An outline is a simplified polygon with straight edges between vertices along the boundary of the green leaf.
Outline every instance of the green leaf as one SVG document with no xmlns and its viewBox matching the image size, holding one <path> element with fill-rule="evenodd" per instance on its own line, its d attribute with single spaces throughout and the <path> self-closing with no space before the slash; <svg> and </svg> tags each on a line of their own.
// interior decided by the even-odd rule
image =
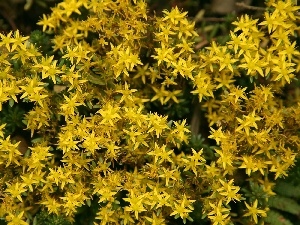
<svg viewBox="0 0 300 225">
<path fill-rule="evenodd" d="M 14 103 L 14 101 L 11 97 L 11 99 L 9 99 L 9 106 L 12 107 L 13 107 Z"/>
<path fill-rule="evenodd" d="M 281 196 L 273 196 L 271 197 L 270 197 L 268 202 L 269 206 L 282 211 L 290 213 L 294 215 L 300 215 L 300 205 L 293 199 Z"/>
<path fill-rule="evenodd" d="M 188 215 L 187 219 L 192 222 L 195 221 L 189 216 Z"/>
<path fill-rule="evenodd" d="M 37 137 L 39 138 L 32 139 L 31 142 L 35 144 L 37 143 L 41 143 L 43 140 L 43 138 L 41 137 Z"/>
<path fill-rule="evenodd" d="M 36 215 L 33 220 L 33 225 L 38 225 L 37 222 L 37 220 Z"/>
<path fill-rule="evenodd" d="M 88 81 L 89 81 L 94 84 L 101 85 L 106 85 L 106 83 L 101 80 L 100 77 L 94 76 L 96 75 L 88 74 L 87 77 Z"/>
<path fill-rule="evenodd" d="M 253 83 L 253 76 L 250 76 L 250 83 Z"/>
<path fill-rule="evenodd" d="M 266 222 L 272 225 L 293 225 L 293 223 L 292 223 L 282 215 L 278 212 L 273 210 L 269 210 L 271 211 L 268 211 L 267 216 L 264 220 Z"/>
<path fill-rule="evenodd" d="M 275 186 L 274 190 L 277 194 L 281 194 L 280 195 L 292 198 L 300 198 L 300 185 L 296 186 L 294 186 L 290 183 L 286 182 L 277 182 L 276 186 Z"/>
<path fill-rule="evenodd" d="M 89 199 L 86 200 L 88 206 L 91 207 L 91 200 Z"/>
</svg>

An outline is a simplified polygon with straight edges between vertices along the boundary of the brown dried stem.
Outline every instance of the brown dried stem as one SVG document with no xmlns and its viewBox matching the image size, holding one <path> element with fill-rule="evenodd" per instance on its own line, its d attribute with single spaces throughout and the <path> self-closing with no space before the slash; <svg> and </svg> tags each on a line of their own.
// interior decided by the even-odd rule
<svg viewBox="0 0 300 225">
<path fill-rule="evenodd" d="M 246 9 L 258 11 L 263 11 L 267 10 L 263 7 L 252 6 L 248 5 L 243 2 L 239 2 L 235 4 L 238 6 Z"/>
</svg>

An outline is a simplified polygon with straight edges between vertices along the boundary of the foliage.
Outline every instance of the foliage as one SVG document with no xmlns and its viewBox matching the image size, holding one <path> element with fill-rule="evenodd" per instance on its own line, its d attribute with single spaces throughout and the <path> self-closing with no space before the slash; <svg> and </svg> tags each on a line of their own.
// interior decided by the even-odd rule
<svg viewBox="0 0 300 225">
<path fill-rule="evenodd" d="M 264 19 L 260 21 L 245 14 L 232 23 L 235 27 L 230 33 L 230 40 L 221 46 L 213 40 L 211 46 L 200 50 L 193 49 L 193 43 L 198 36 L 193 23 L 187 19 L 187 13 L 175 8 L 163 11 L 163 17 L 147 15 L 147 4 L 141 0 L 102 0 L 65 0 L 52 9 L 52 14 L 44 16 L 38 23 L 45 33 L 37 32 L 28 37 L 20 35 L 19 31 L 0 34 L 1 68 L 0 91 L 0 111 L 19 106 L 25 110 L 23 121 L 32 143 L 26 152 L 21 152 L 9 133 L 11 120 L 1 121 L 0 130 L 0 202 L 0 217 L 5 218 L 9 225 L 27 224 L 33 222 L 36 213 L 45 210 L 50 214 L 64 217 L 73 222 L 80 211 L 84 212 L 86 206 L 96 209 L 95 224 L 167 224 L 176 219 L 185 223 L 206 216 L 214 225 L 235 224 L 262 224 L 267 216 L 276 179 L 287 176 L 299 152 L 300 105 L 297 97 L 290 103 L 281 98 L 282 91 L 294 83 L 299 69 L 299 52 L 296 48 L 298 9 L 291 0 L 281 1 L 268 1 Z M 193 94 L 208 119 L 212 144 L 198 136 L 191 136 L 187 120 L 183 118 L 189 111 L 182 110 L 178 113 L 165 113 L 166 109 L 176 110 L 193 101 L 187 94 Z M 46 38 L 51 40 L 52 50 L 47 49 Z M 192 213 L 195 208 L 202 210 L 196 215 Z"/>
<path fill-rule="evenodd" d="M 289 177 L 285 179 L 279 179 L 274 187 L 274 191 L 275 195 L 270 198 L 268 202 L 270 209 L 267 216 L 266 221 L 267 222 L 272 225 L 296 224 L 299 220 L 300 216 L 300 193 L 299 170 L 299 161 L 298 159 L 294 166 L 289 173 Z"/>
<path fill-rule="evenodd" d="M 19 107 L 19 105 L 17 105 L 14 107 L 12 107 L 8 105 L 6 105 L 2 110 L 0 113 L 0 118 L 1 124 L 7 124 L 5 128 L 6 129 L 6 133 L 11 134 L 15 132 L 16 130 L 25 128 L 25 127 L 22 121 L 24 118 L 25 110 Z"/>
<path fill-rule="evenodd" d="M 49 13 L 51 7 L 55 6 L 59 2 L 62 0 L 10 0 L 8 1 L 0 1 L 0 32 L 12 30 L 19 30 L 23 33 L 30 34 L 31 30 L 37 29 L 36 22 L 40 17 L 43 13 Z"/>
<path fill-rule="evenodd" d="M 46 212 L 48 211 L 40 211 L 35 217 L 33 221 L 33 224 L 53 225 L 71 225 L 71 223 L 65 219 L 56 215 L 50 215 Z"/>
</svg>

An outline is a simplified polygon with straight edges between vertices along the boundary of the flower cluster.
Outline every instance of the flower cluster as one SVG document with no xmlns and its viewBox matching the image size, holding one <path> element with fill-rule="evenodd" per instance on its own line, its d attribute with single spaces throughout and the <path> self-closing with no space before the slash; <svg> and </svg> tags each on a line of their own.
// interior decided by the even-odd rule
<svg viewBox="0 0 300 225">
<path fill-rule="evenodd" d="M 92 199 L 98 199 L 98 211 L 95 219 L 101 224 L 166 224 L 170 217 L 193 221 L 190 214 L 194 209 L 194 204 L 201 201 L 205 215 L 216 225 L 231 224 L 231 206 L 243 201 L 239 216 L 245 223 L 257 223 L 268 211 L 267 198 L 272 195 L 272 181 L 287 174 L 288 169 L 294 164 L 300 142 L 297 130 L 300 124 L 300 104 L 287 105 L 278 96 L 283 87 L 293 82 L 299 69 L 300 54 L 295 48 L 294 35 L 297 29 L 297 7 L 290 1 L 270 1 L 263 22 L 245 15 L 233 23 L 236 27 L 230 34 L 231 39 L 223 47 L 214 42 L 206 49 L 196 52 L 193 48 L 194 40 L 198 35 L 192 22 L 188 21 L 187 14 L 176 7 L 170 11 L 164 10 L 163 17 L 148 17 L 146 3 L 142 0 L 65 0 L 52 9 L 52 14 L 43 16 L 39 23 L 45 32 L 53 35 L 53 55 L 42 54 L 29 38 L 21 36 L 18 31 L 0 35 L 0 112 L 5 105 L 27 104 L 29 109 L 23 120 L 32 137 L 32 144 L 25 153 L 19 150 L 20 142 L 15 142 L 5 130 L 5 124 L 0 124 L 0 217 L 5 217 L 9 225 L 26 224 L 41 207 L 54 214 L 64 215 L 72 221 L 79 207 L 91 204 Z M 190 82 L 194 89 L 190 93 L 196 95 L 206 113 L 211 131 L 210 138 L 215 140 L 214 157 L 207 161 L 203 149 L 190 148 L 188 152 L 181 151 L 181 146 L 189 144 L 190 132 L 186 120 L 170 121 L 167 116 L 145 110 L 146 103 L 156 102 L 162 105 L 180 104 L 184 82 Z M 251 181 L 264 189 L 265 198 L 251 198 L 243 194 L 241 186 L 247 187 Z M 250 81 L 252 89 L 236 84 L 240 76 Z M 238 179 L 244 176 L 250 179 Z"/>
</svg>

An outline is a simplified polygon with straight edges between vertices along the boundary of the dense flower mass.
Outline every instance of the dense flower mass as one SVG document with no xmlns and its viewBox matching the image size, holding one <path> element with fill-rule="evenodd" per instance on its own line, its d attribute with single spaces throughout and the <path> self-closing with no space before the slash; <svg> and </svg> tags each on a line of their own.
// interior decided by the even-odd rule
<svg viewBox="0 0 300 225">
<path fill-rule="evenodd" d="M 53 34 L 53 55 L 43 54 L 36 45 L 17 31 L 0 35 L 0 111 L 5 106 L 14 107 L 20 104 L 29 105 L 23 121 L 31 135 L 31 144 L 26 152 L 21 152 L 19 146 L 7 129 L 7 124 L 0 124 L 0 218 L 6 218 L 9 225 L 29 224 L 35 212 L 40 208 L 46 209 L 49 213 L 66 216 L 71 222 L 80 206 L 91 204 L 91 200 L 98 199 L 98 210 L 95 224 L 167 224 L 170 217 L 193 221 L 191 215 L 197 202 L 203 203 L 203 213 L 216 225 L 232 224 L 238 217 L 245 225 L 262 222 L 268 211 L 268 197 L 275 195 L 271 188 L 274 180 L 286 175 L 294 163 L 299 150 L 300 105 L 297 98 L 289 105 L 278 97 L 283 88 L 293 82 L 299 69 L 300 53 L 296 48 L 295 33 L 299 32 L 296 22 L 300 19 L 296 12 L 300 7 L 294 6 L 292 0 L 268 1 L 264 20 L 253 19 L 247 14 L 236 20 L 234 30 L 230 32 L 230 39 L 223 47 L 215 42 L 205 49 L 196 51 L 193 46 L 197 33 L 194 28 L 195 24 L 187 19 L 187 14 L 176 7 L 169 11 L 163 10 L 163 17 L 148 17 L 146 1 L 140 0 L 65 0 L 52 9 L 52 13 L 44 16 L 38 23 L 46 33 Z M 189 93 L 196 95 L 209 120 L 210 132 L 209 138 L 216 141 L 212 157 L 208 159 L 202 149 L 190 148 L 188 152 L 181 151 L 182 145 L 188 145 L 191 133 L 186 120 L 172 121 L 165 115 L 147 111 L 145 105 L 154 102 L 164 105 L 180 104 L 184 90 L 181 85 L 190 81 L 194 89 Z M 241 187 L 246 187 L 255 182 L 264 192 L 264 197 L 251 198 L 243 194 Z M 251 82 L 251 89 L 236 81 L 242 76 Z M 232 207 L 241 201 L 239 214 L 232 214 Z"/>
</svg>

